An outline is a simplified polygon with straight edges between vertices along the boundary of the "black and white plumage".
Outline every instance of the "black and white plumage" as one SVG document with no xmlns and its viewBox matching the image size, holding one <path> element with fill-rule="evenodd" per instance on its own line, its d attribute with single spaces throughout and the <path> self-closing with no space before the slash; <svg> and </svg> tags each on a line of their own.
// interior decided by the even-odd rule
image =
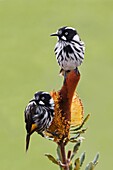
<svg viewBox="0 0 113 170">
<path fill-rule="evenodd" d="M 84 57 L 85 49 L 84 42 L 80 39 L 79 35 L 75 29 L 74 28 L 65 26 L 59 29 L 58 29 L 56 33 L 51 34 L 51 36 L 57 36 L 58 38 L 58 42 L 56 43 L 54 51 L 55 51 L 56 58 L 58 63 L 61 68 L 61 70 L 67 71 L 75 69 L 79 66 L 80 66 L 83 61 Z"/>
<path fill-rule="evenodd" d="M 28 148 L 30 139 L 30 135 L 35 131 L 43 136 L 43 132 L 47 130 L 51 124 L 52 121 L 54 116 L 54 101 L 50 94 L 46 92 L 40 91 L 41 92 L 36 92 L 34 95 L 34 97 L 29 103 L 25 109 L 24 115 L 25 117 L 26 129 L 27 133 L 26 140 L 26 151 Z"/>
</svg>

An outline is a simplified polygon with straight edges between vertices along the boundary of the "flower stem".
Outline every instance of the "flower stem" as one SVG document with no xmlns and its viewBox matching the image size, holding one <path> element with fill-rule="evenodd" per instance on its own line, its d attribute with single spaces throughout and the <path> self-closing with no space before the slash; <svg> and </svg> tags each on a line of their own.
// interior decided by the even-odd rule
<svg viewBox="0 0 113 170">
<path fill-rule="evenodd" d="M 63 142 L 62 141 L 59 145 L 61 156 L 62 161 L 61 159 L 61 161 L 64 166 L 63 165 L 61 169 L 64 170 L 69 170 L 69 165 L 67 161 L 66 155 L 65 146 Z"/>
</svg>

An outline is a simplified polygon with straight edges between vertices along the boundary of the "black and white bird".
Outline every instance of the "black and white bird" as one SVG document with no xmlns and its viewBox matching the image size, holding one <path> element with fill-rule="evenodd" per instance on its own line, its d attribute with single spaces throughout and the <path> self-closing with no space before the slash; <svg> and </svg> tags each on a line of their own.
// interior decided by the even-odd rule
<svg viewBox="0 0 113 170">
<path fill-rule="evenodd" d="M 85 48 L 84 42 L 80 39 L 79 35 L 75 29 L 74 28 L 65 26 L 59 29 L 58 29 L 56 33 L 51 34 L 51 36 L 56 36 L 58 37 L 58 41 L 55 46 L 54 53 L 55 51 L 56 58 L 58 63 L 61 68 L 61 70 L 60 72 L 64 71 L 67 72 L 74 69 L 77 69 L 78 65 L 79 67 L 83 61 L 84 58 Z"/>
<path fill-rule="evenodd" d="M 54 116 L 54 101 L 53 99 L 48 92 L 39 91 L 34 94 L 34 97 L 29 103 L 25 109 L 24 115 L 25 117 L 26 129 L 27 133 L 26 138 L 26 151 L 28 150 L 30 138 L 31 134 L 35 132 L 35 131 L 39 134 L 43 136 L 44 136 L 43 132 L 47 130 L 51 124 L 52 121 Z"/>
</svg>

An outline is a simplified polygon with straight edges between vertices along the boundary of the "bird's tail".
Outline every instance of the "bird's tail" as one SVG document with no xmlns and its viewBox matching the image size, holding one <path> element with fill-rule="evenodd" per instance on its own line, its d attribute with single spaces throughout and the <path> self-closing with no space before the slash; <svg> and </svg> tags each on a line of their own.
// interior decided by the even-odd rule
<svg viewBox="0 0 113 170">
<path fill-rule="evenodd" d="M 26 153 L 29 147 L 30 138 L 30 134 L 28 133 L 26 137 Z"/>
</svg>

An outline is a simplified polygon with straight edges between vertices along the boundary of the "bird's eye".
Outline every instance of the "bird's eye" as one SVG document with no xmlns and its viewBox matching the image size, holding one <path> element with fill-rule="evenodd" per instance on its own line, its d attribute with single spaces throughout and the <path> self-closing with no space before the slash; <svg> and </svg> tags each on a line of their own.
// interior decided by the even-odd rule
<svg viewBox="0 0 113 170">
<path fill-rule="evenodd" d="M 62 34 L 62 30 L 60 30 L 57 32 L 61 35 Z"/>
<path fill-rule="evenodd" d="M 68 35 L 68 32 L 65 32 L 65 35 Z"/>
<path fill-rule="evenodd" d="M 43 100 L 45 100 L 45 97 L 40 98 Z"/>
</svg>

